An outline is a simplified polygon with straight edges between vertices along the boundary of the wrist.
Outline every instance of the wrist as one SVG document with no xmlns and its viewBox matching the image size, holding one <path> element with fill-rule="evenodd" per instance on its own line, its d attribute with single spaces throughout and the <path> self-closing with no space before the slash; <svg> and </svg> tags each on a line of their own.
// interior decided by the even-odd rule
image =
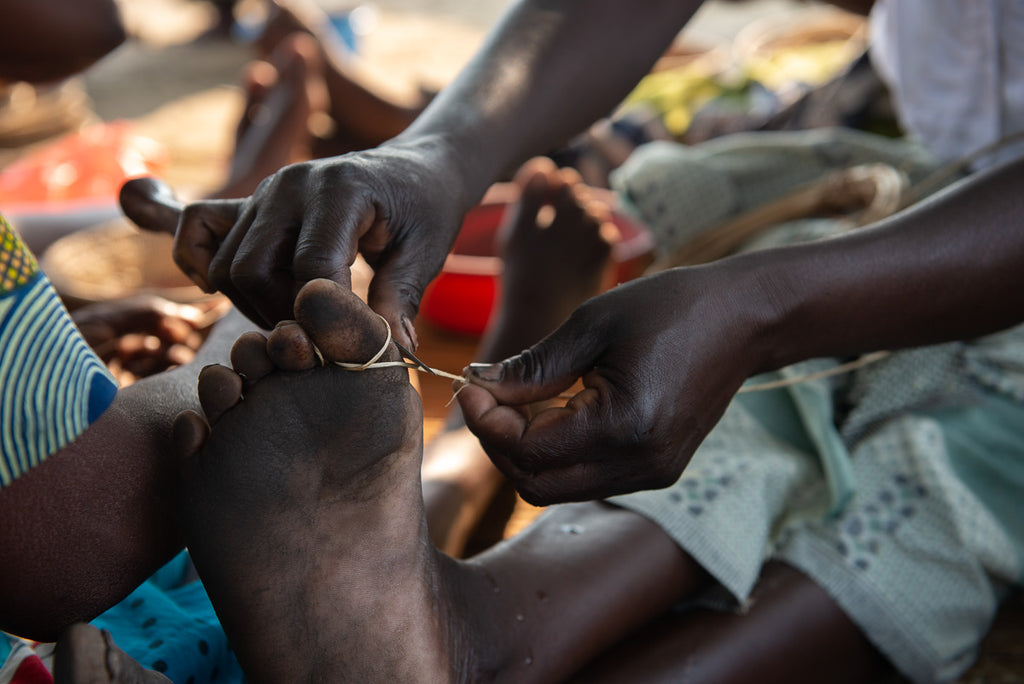
<svg viewBox="0 0 1024 684">
<path fill-rule="evenodd" d="M 731 308 L 730 334 L 744 347 L 748 376 L 774 370 L 807 358 L 806 335 L 800 334 L 798 321 L 803 307 L 803 300 L 798 282 L 772 259 L 765 259 L 760 252 L 724 260 L 711 266 L 719 272 L 717 280 L 723 300 L 719 306 Z"/>
<path fill-rule="evenodd" d="M 454 200 L 461 216 L 479 201 L 490 184 L 473 158 L 466 150 L 468 146 L 454 134 L 443 132 L 406 132 L 380 146 L 414 151 L 417 156 L 424 161 L 429 173 L 438 185 L 443 188 L 444 196 Z"/>
</svg>

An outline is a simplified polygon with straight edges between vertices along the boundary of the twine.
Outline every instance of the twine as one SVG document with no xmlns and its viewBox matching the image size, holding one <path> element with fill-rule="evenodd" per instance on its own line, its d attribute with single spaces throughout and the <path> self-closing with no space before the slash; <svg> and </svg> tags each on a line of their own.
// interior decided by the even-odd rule
<svg viewBox="0 0 1024 684">
<path fill-rule="evenodd" d="M 360 372 L 372 368 L 385 368 L 398 367 L 412 369 L 428 374 L 447 378 L 462 383 L 453 393 L 453 395 L 446 405 L 450 405 L 461 391 L 469 382 L 465 377 L 430 367 L 421 362 L 415 363 L 404 361 L 378 361 L 386 352 L 392 341 L 392 333 L 389 323 L 384 317 L 377 314 L 384 323 L 386 328 L 386 337 L 382 346 L 370 360 L 364 363 L 355 363 L 336 361 L 331 363 L 345 370 Z M 313 344 L 314 351 L 323 365 L 325 360 L 319 349 Z"/>
<path fill-rule="evenodd" d="M 372 368 L 402 367 L 433 375 L 447 378 L 461 383 L 446 406 L 451 404 L 458 395 L 470 382 L 465 376 L 458 375 L 428 366 L 417 359 L 417 363 L 405 361 L 378 361 L 386 352 L 392 341 L 392 334 L 390 326 L 386 319 L 377 314 L 385 324 L 387 334 L 383 345 L 371 359 L 364 363 L 356 363 L 333 361 L 334 365 L 350 371 L 362 371 Z M 865 355 L 853 361 L 825 370 L 795 377 L 740 387 L 738 394 L 782 388 L 846 373 L 883 359 L 890 355 L 890 351 L 878 351 Z M 325 359 L 314 344 L 314 351 L 324 366 Z M 557 398 L 570 399 L 575 395 L 562 393 Z"/>
</svg>

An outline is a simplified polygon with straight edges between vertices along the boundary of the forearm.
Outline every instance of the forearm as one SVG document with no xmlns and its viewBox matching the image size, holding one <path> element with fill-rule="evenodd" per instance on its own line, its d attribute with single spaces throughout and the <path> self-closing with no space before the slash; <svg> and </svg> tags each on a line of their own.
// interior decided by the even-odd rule
<svg viewBox="0 0 1024 684">
<path fill-rule="evenodd" d="M 913 208 L 870 227 L 834 239 L 740 257 L 724 266 L 745 273 L 761 311 L 759 325 L 763 328 L 760 371 L 808 358 L 822 356 L 842 356 L 880 349 L 893 349 L 982 336 L 1024 321 L 1024 247 L 1024 159 L 971 178 Z"/>
<path fill-rule="evenodd" d="M 515 4 L 490 35 L 480 52 L 401 137 L 401 141 L 435 136 L 453 151 L 460 175 L 460 185 L 472 204 L 500 174 L 535 154 L 544 153 L 609 113 L 648 71 L 696 9 L 702 0 L 523 0 Z"/>
</svg>

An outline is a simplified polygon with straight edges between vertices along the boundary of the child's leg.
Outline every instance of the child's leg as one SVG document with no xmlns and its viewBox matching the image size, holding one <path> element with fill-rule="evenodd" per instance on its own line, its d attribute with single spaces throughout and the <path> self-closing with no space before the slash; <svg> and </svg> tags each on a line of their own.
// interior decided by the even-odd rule
<svg viewBox="0 0 1024 684">
<path fill-rule="evenodd" d="M 781 682 L 799 682 L 856 684 L 883 681 L 891 666 L 825 592 L 802 573 L 783 563 L 772 562 L 766 565 L 750 599 L 748 612 L 736 613 L 696 607 L 683 611 L 666 613 L 606 651 L 575 676 L 573 682 L 596 684 L 627 681 L 680 684 L 698 682 L 721 684 Z"/>
</svg>

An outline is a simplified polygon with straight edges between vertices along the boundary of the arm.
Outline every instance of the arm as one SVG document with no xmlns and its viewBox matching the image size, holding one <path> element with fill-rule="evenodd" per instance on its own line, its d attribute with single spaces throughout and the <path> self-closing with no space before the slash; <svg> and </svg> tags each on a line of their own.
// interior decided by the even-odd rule
<svg viewBox="0 0 1024 684">
<path fill-rule="evenodd" d="M 125 32 L 116 3 L 111 0 L 78 0 L 71 2 L 60 0 L 0 0 L 0 66 L 0 80 L 43 82 L 61 79 L 83 70 L 120 45 L 125 40 Z"/>
<path fill-rule="evenodd" d="M 175 257 L 181 267 L 203 287 L 224 291 L 252 319 L 266 326 L 290 315 L 293 297 L 303 283 L 321 276 L 346 284 L 357 248 L 375 269 L 369 304 L 388 319 L 399 341 L 415 347 L 412 325 L 423 289 L 440 269 L 466 212 L 498 176 L 528 156 L 549 149 L 609 112 L 647 71 L 699 5 L 699 0 L 521 0 L 507 13 L 473 61 L 402 135 L 374 150 L 286 167 L 264 182 L 251 197 L 241 201 L 196 203 L 187 207 L 176 236 Z"/>
<path fill-rule="evenodd" d="M 769 255 L 753 267 L 777 306 L 775 334 L 761 367 L 771 369 L 810 357 L 846 355 L 870 350 L 903 348 L 981 336 L 1024 321 L 1024 298 L 1018 296 L 1024 286 L 1024 232 L 1019 221 L 1024 214 L 1024 158 L 975 176 L 905 212 L 868 229 L 854 232 L 838 240 L 813 243 Z"/>
<path fill-rule="evenodd" d="M 747 376 L 813 357 L 846 355 L 981 336 L 1024 321 L 1024 229 L 1024 159 L 969 179 L 926 202 L 878 224 L 838 238 L 734 257 L 700 267 L 675 269 L 619 287 L 584 304 L 560 329 L 531 349 L 499 364 L 467 369 L 474 383 L 458 395 L 467 422 L 493 459 L 530 502 L 541 503 L 595 498 L 672 484 Z M 585 388 L 565 406 L 527 417 L 515 407 L 557 395 L 582 377 Z"/>
<path fill-rule="evenodd" d="M 526 0 L 514 4 L 473 59 L 451 85 L 442 92 L 398 140 L 439 138 L 457 159 L 460 171 L 459 186 L 468 191 L 468 203 L 475 203 L 498 176 L 522 163 L 527 158 L 557 146 L 601 117 L 609 114 L 655 63 L 702 2 L 698 0 L 645 0 L 639 3 L 610 0 L 555 2 L 548 0 Z"/>
</svg>

